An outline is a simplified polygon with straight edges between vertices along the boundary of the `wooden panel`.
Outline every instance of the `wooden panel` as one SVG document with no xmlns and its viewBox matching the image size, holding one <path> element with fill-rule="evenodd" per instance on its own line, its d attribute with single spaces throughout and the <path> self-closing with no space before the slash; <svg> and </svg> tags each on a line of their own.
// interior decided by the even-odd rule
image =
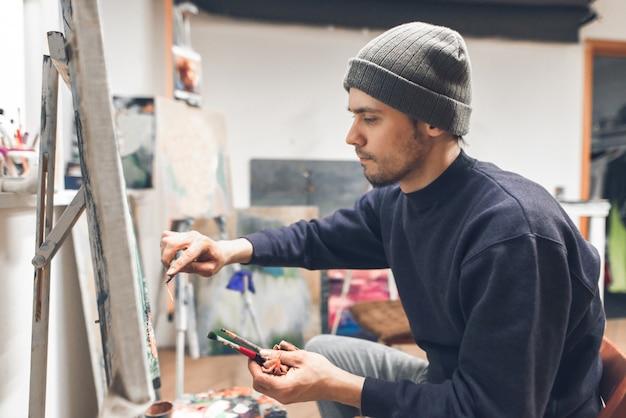
<svg viewBox="0 0 626 418">
<path fill-rule="evenodd" d="M 108 86 L 98 2 L 87 0 L 62 0 L 62 8 L 73 103 L 85 197 L 90 244 L 97 290 L 98 313 L 103 347 L 105 368 L 108 385 L 100 416 L 125 417 L 141 415 L 155 397 L 152 379 L 149 369 L 147 339 L 150 326 L 145 324 L 143 291 L 141 284 L 143 280 L 138 251 L 127 201 L 120 157 L 114 127 L 111 98 Z"/>
</svg>

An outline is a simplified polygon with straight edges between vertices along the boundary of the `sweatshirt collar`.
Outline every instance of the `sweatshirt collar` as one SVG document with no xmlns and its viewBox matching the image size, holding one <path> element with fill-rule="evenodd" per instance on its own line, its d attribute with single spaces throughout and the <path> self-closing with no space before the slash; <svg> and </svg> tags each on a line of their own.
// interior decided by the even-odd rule
<svg viewBox="0 0 626 418">
<path fill-rule="evenodd" d="M 425 188 L 406 194 L 406 197 L 410 199 L 412 203 L 425 207 L 431 205 L 455 192 L 459 188 L 463 186 L 467 178 L 467 173 L 474 165 L 476 160 L 470 157 L 461 149 L 460 153 L 450 166 L 444 172 Z"/>
</svg>

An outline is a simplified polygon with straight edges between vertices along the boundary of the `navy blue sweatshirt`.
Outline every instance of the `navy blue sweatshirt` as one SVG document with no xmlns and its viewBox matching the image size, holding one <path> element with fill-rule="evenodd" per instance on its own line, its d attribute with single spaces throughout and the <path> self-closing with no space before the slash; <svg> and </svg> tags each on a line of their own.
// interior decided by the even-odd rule
<svg viewBox="0 0 626 418">
<path fill-rule="evenodd" d="M 598 292 L 599 254 L 583 237 L 559 204 L 544 188 L 522 177 L 468 157 L 464 151 L 444 173 L 426 188 L 406 195 L 396 185 L 374 189 L 358 199 L 353 209 L 341 209 L 329 217 L 248 235 L 255 251 L 250 264 L 326 269 L 335 268 L 360 269 L 391 268 L 416 343 L 427 353 L 429 362 L 428 383 L 418 384 L 406 381 L 390 382 L 366 377 L 361 398 L 362 415 L 374 417 L 595 417 L 600 409 L 597 390 L 602 370 L 599 349 L 605 326 L 604 310 Z"/>
</svg>

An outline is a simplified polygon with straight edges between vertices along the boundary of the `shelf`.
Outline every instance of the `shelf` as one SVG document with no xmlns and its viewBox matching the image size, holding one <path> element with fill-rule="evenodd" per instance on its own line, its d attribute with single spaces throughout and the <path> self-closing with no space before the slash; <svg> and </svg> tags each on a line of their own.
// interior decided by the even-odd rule
<svg viewBox="0 0 626 418">
<path fill-rule="evenodd" d="M 7 192 L 0 192 L 0 209 L 37 208 L 37 194 L 27 194 Z M 55 192 L 54 197 L 54 206 L 66 206 L 71 202 L 77 191 L 75 190 L 62 190 L 64 191 Z"/>
</svg>

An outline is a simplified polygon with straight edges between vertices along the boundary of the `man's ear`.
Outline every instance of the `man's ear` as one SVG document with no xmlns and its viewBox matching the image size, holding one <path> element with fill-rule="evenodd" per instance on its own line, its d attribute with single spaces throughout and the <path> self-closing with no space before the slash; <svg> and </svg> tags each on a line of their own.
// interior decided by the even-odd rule
<svg viewBox="0 0 626 418">
<path fill-rule="evenodd" d="M 432 125 L 428 125 L 427 128 L 427 132 L 429 136 L 434 137 L 441 136 L 441 135 L 446 133 L 447 132 L 442 129 Z"/>
</svg>

